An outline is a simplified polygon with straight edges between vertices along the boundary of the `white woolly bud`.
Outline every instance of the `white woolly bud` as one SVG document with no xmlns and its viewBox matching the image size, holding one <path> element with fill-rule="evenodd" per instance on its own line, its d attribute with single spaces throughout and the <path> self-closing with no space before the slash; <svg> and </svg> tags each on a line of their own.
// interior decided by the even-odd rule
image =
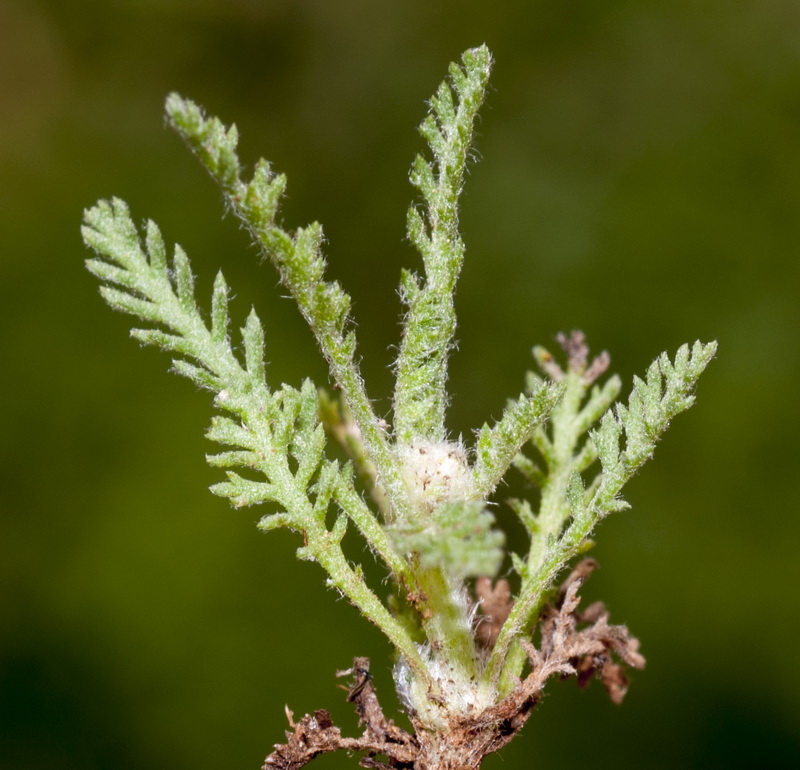
<svg viewBox="0 0 800 770">
<path fill-rule="evenodd" d="M 393 669 L 393 676 L 397 693 L 403 707 L 430 729 L 444 729 L 452 717 L 473 716 L 497 703 L 498 694 L 493 685 L 485 684 L 453 662 L 435 655 L 428 645 L 418 645 L 418 650 L 425 663 L 429 674 L 436 684 L 438 696 L 432 699 L 429 685 L 416 678 L 406 660 L 401 656 Z"/>
<path fill-rule="evenodd" d="M 474 487 L 473 478 L 465 450 L 460 444 L 452 442 L 416 442 L 402 448 L 401 453 L 404 479 L 410 492 L 412 502 L 419 511 L 430 513 L 441 504 L 447 502 L 470 500 L 474 498 Z"/>
</svg>

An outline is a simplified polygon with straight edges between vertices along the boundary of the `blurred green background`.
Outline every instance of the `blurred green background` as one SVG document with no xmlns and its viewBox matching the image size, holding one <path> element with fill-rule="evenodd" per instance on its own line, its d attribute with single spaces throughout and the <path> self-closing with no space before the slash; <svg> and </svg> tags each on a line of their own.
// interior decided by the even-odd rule
<svg viewBox="0 0 800 770">
<path fill-rule="evenodd" d="M 800 183 L 800 6 L 796 0 L 526 0 L 522 2 L 367 0 L 0 0 L 0 220 L 3 395 L 0 543 L 0 766 L 2 770 L 256 768 L 284 730 L 284 703 L 299 713 L 326 706 L 350 733 L 356 724 L 333 675 L 356 655 L 371 656 L 380 695 L 393 708 L 387 647 L 375 631 L 324 585 L 318 567 L 294 561 L 295 537 L 256 533 L 257 510 L 234 511 L 205 489 L 220 476 L 204 464 L 210 398 L 167 372 L 168 358 L 128 340 L 129 320 L 103 307 L 78 234 L 81 211 L 101 197 L 122 196 L 138 219 L 153 217 L 191 256 L 204 297 L 219 265 L 234 288 L 239 321 L 255 301 L 267 329 L 272 382 L 326 381 L 326 371 L 296 310 L 222 206 L 216 189 L 162 121 L 163 98 L 175 89 L 240 127 L 245 161 L 265 155 L 290 177 L 283 221 L 293 227 L 318 218 L 326 226 L 330 271 L 354 297 L 363 367 L 379 411 L 389 412 L 391 346 L 398 342 L 398 271 L 419 261 L 403 238 L 409 163 L 423 144 L 415 132 L 427 99 L 461 50 L 486 41 L 497 61 L 462 208 L 467 259 L 458 295 L 460 349 L 452 361 L 451 429 L 466 436 L 519 392 L 533 343 L 550 344 L 557 331 L 584 328 L 596 351 L 606 348 L 626 383 L 662 350 L 696 339 L 719 339 L 720 353 L 701 383 L 697 407 L 674 424 L 655 459 L 628 488 L 633 510 L 613 517 L 598 531 L 600 569 L 585 590 L 640 636 L 648 661 L 619 709 L 596 686 L 580 694 L 572 682 L 555 683 L 520 737 L 486 767 L 800 767 L 800 669 L 797 665 L 800 526 L 796 501 Z M 354 758 L 318 758 L 316 768 L 353 767 Z M 512 545 L 525 547 L 506 514 Z"/>
</svg>

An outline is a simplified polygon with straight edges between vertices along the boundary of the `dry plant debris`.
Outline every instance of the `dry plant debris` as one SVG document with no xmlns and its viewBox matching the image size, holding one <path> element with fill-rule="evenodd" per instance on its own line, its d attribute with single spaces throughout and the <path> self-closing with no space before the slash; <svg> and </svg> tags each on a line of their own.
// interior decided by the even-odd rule
<svg viewBox="0 0 800 770">
<path fill-rule="evenodd" d="M 321 709 L 295 723 L 291 711 L 286 708 L 291 730 L 286 732 L 287 743 L 277 745 L 266 759 L 262 770 L 297 770 L 322 753 L 344 750 L 365 753 L 359 765 L 370 768 L 404 768 L 408 770 L 466 770 L 479 767 L 485 757 L 506 745 L 522 727 L 539 701 L 547 680 L 556 674 L 563 678 L 575 676 L 580 687 L 586 687 L 593 677 L 600 680 L 613 702 L 620 704 L 629 686 L 625 667 L 642 669 L 646 661 L 639 652 L 639 642 L 624 625 L 611 625 L 605 606 L 598 601 L 580 612 L 578 590 L 597 565 L 594 560 L 586 559 L 579 563 L 562 585 L 553 603 L 546 606 L 540 616 L 538 648 L 529 642 L 523 643 L 529 662 L 529 673 L 506 698 L 496 705 L 468 718 L 452 720 L 446 733 L 431 733 L 418 723 L 413 713 L 408 714 L 417 734 L 410 734 L 385 717 L 376 694 L 367 658 L 356 657 L 351 668 L 338 674 L 354 676 L 346 700 L 354 704 L 365 730 L 359 738 L 346 738 L 332 722 L 328 711 Z M 488 579 L 476 582 L 476 592 L 486 617 L 483 639 L 490 641 L 497 622 L 491 614 L 507 612 L 510 605 L 510 593 L 506 581 L 500 581 L 493 587 Z"/>
</svg>

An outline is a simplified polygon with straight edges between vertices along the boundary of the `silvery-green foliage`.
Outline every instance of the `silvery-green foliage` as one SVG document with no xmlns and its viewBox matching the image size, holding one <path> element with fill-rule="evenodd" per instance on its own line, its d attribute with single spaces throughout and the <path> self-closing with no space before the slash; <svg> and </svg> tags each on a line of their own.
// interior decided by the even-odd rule
<svg viewBox="0 0 800 770">
<path fill-rule="evenodd" d="M 397 374 L 394 403 L 395 430 L 399 439 L 406 444 L 416 440 L 443 441 L 447 438 L 445 426 L 447 359 L 456 325 L 453 295 L 464 257 L 464 245 L 458 229 L 458 206 L 476 115 L 483 101 L 491 66 L 491 57 L 486 46 L 464 53 L 464 69 L 454 64 L 450 66 L 451 85 L 443 82 L 431 100 L 431 111 L 419 128 L 433 155 L 433 164 L 418 154 L 411 168 L 410 180 L 423 196 L 423 207 L 411 206 L 408 211 L 407 230 L 409 238 L 422 256 L 425 275 L 424 281 L 415 273 L 404 271 L 401 283 L 401 296 L 408 309 L 396 370 Z"/>
<path fill-rule="evenodd" d="M 329 573 L 331 582 L 379 626 L 423 676 L 422 662 L 409 636 L 346 560 L 340 546 L 346 523 L 344 509 L 329 532 L 325 517 L 332 502 L 351 501 L 347 509 L 373 549 L 380 554 L 398 579 L 408 567 L 394 550 L 385 531 L 365 514 L 355 491 L 351 471 L 323 458 L 326 436 L 318 418 L 317 389 L 307 380 L 299 391 L 287 385 L 271 391 L 265 379 L 263 327 L 252 311 L 241 333 L 244 350 L 244 362 L 236 357 L 228 333 L 227 287 L 220 273 L 214 285 L 210 325 L 204 319 L 195 301 L 192 275 L 186 254 L 176 245 L 171 265 L 167 262 L 165 245 L 157 226 L 148 221 L 143 242 L 123 201 L 101 202 L 84 213 L 83 240 L 101 256 L 87 261 L 87 268 L 105 282 L 100 291 L 109 305 L 160 327 L 153 329 L 134 329 L 131 335 L 143 343 L 157 345 L 179 356 L 173 362 L 173 369 L 215 393 L 214 405 L 231 416 L 215 416 L 207 437 L 233 449 L 208 457 L 212 465 L 258 472 L 263 480 L 253 481 L 229 469 L 227 481 L 212 486 L 213 493 L 226 497 L 236 506 L 275 502 L 281 510 L 262 519 L 262 528 L 288 527 L 302 533 L 306 543 L 297 554 L 303 558 L 318 561 Z"/>
<path fill-rule="evenodd" d="M 425 569 L 443 567 L 451 574 L 461 579 L 483 575 L 496 576 L 503 558 L 504 534 L 493 527 L 495 518 L 482 501 L 460 501 L 442 503 L 427 517 L 395 524 L 391 528 L 392 540 L 400 552 L 419 554 L 419 565 Z"/>
<path fill-rule="evenodd" d="M 671 419 L 693 404 L 696 380 L 715 353 L 715 343 L 683 346 L 672 360 L 664 353 L 635 384 L 627 404 L 614 404 L 622 384 L 614 375 L 599 385 L 609 361 L 604 353 L 590 363 L 582 334 L 560 338 L 569 362 L 564 370 L 544 348 L 533 349 L 541 373 L 527 375 L 526 391 L 508 404 L 499 420 L 478 430 L 471 449 L 449 438 L 446 427 L 447 365 L 456 326 L 453 297 L 466 250 L 458 229 L 458 205 L 478 110 L 483 102 L 492 62 L 486 46 L 467 51 L 434 95 L 420 130 L 431 155 L 414 159 L 410 179 L 422 198 L 407 211 L 408 237 L 422 256 L 422 273 L 403 271 L 400 290 L 406 309 L 397 363 L 392 425 L 376 415 L 359 369 L 350 298 L 337 282 L 326 280 L 322 227 L 317 223 L 289 231 L 276 222 L 287 179 L 261 159 L 248 179 L 237 156 L 238 132 L 174 93 L 166 101 L 167 119 L 220 186 L 226 204 L 274 266 L 317 340 L 342 398 L 338 404 L 307 380 L 298 387 L 268 384 L 263 355 L 269 338 L 253 310 L 237 335 L 229 330 L 228 287 L 221 273 L 216 276 L 207 314 L 198 307 L 189 259 L 178 245 L 169 257 L 161 233 L 151 221 L 138 230 L 122 200 L 102 201 L 85 212 L 83 237 L 96 254 L 86 265 L 102 282 L 101 294 L 110 306 L 145 322 L 131 336 L 173 354 L 173 370 L 213 393 L 216 414 L 206 436 L 223 447 L 207 461 L 227 474 L 210 489 L 236 506 L 266 505 L 259 529 L 287 528 L 302 535 L 297 557 L 320 564 L 335 587 L 388 637 L 401 659 L 404 687 L 421 722 L 435 729 L 448 723 L 448 709 L 485 707 L 509 691 L 523 671 L 526 645 L 557 574 L 577 555 L 591 546 L 590 535 L 602 517 L 626 507 L 620 489 L 650 456 Z M 495 529 L 490 497 L 512 465 L 540 490 L 536 499 L 511 502 L 530 539 L 527 555 L 509 553 L 521 587 L 490 650 L 482 648 L 472 622 L 475 605 L 466 599 L 472 577 L 496 577 L 504 558 L 504 534 Z M 395 598 L 386 603 L 342 552 L 342 540 L 355 528 L 391 577 Z M 345 449 L 351 460 L 343 465 L 331 456 L 331 438 Z"/>
<path fill-rule="evenodd" d="M 552 412 L 547 426 L 536 429 L 530 443 L 539 461 L 524 453 L 517 454 L 514 463 L 541 492 L 536 513 L 528 501 L 512 500 L 512 507 L 529 533 L 530 545 L 527 560 L 515 554 L 512 561 L 522 581 L 518 598 L 493 648 L 487 668 L 490 678 L 505 680 L 500 689 L 507 688 L 521 672 L 524 659 L 514 642 L 529 632 L 553 582 L 565 563 L 593 546 L 589 538 L 596 525 L 609 514 L 629 507 L 619 494 L 624 485 L 654 453 L 655 446 L 673 418 L 693 405 L 696 382 L 716 352 L 716 343 L 685 345 L 678 350 L 673 363 L 665 352 L 649 367 L 645 381 L 637 377 L 627 405 L 614 402 L 622 383 L 613 375 L 601 386 L 595 383 L 609 363 L 604 353 L 587 366 L 588 349 L 580 332 L 561 340 L 569 355 L 569 367 L 563 372 L 549 353 L 540 347 L 533 351 L 542 370 L 562 384 L 563 396 Z M 540 388 L 540 376 L 528 373 L 529 388 Z M 587 485 L 583 477 L 599 460 L 599 469 Z"/>
</svg>

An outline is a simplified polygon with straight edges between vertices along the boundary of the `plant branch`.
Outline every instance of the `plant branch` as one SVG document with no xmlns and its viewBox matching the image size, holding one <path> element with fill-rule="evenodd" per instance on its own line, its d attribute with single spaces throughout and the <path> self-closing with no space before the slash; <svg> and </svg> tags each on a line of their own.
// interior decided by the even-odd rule
<svg viewBox="0 0 800 770">
<path fill-rule="evenodd" d="M 410 444 L 418 440 L 441 442 L 446 438 L 445 424 L 447 361 L 456 325 L 453 295 L 463 261 L 464 247 L 458 228 L 458 205 L 476 117 L 484 97 L 491 68 L 491 56 L 485 45 L 465 52 L 461 66 L 454 64 L 450 66 L 450 84 L 443 82 L 430 102 L 431 111 L 420 127 L 420 132 L 426 140 L 433 155 L 433 165 L 418 154 L 411 169 L 410 180 L 423 196 L 424 214 L 413 206 L 408 210 L 407 225 L 408 237 L 422 255 L 425 273 L 424 285 L 414 273 L 405 272 L 401 284 L 401 295 L 408 308 L 400 351 L 396 365 L 397 379 L 394 401 L 395 434 L 401 444 Z"/>
<path fill-rule="evenodd" d="M 350 298 L 337 283 L 323 280 L 325 262 L 321 250 L 323 240 L 322 227 L 317 223 L 298 229 L 294 237 L 275 224 L 275 218 L 286 184 L 285 176 L 274 174 L 266 160 L 258 160 L 252 180 L 246 184 L 240 177 L 240 165 L 237 153 L 238 133 L 235 126 L 227 128 L 216 118 L 207 118 L 199 106 L 172 93 L 167 99 L 166 110 L 169 123 L 179 134 L 220 186 L 227 203 L 261 249 L 277 268 L 281 281 L 290 292 L 311 329 L 329 365 L 333 379 L 341 389 L 350 411 L 359 427 L 364 445 L 392 502 L 391 514 L 409 512 L 408 494 L 396 465 L 383 422 L 376 417 L 365 389 L 355 357 L 356 341 L 349 312 Z"/>
<path fill-rule="evenodd" d="M 699 377 L 716 352 L 716 343 L 703 344 L 697 341 L 691 349 L 685 344 L 678 350 L 673 364 L 664 353 L 648 369 L 646 380 L 634 379 L 634 387 L 627 407 L 618 403 L 615 410 L 606 412 L 591 439 L 597 450 L 602 469 L 588 501 L 581 475 L 573 469 L 565 480 L 566 470 L 556 477 L 564 487 L 557 498 L 564 503 L 554 504 L 553 513 L 546 511 L 535 520 L 547 529 L 543 547 L 536 548 L 534 542 L 519 595 L 498 637 L 484 672 L 484 680 L 497 685 L 501 680 L 508 682 L 518 675 L 522 662 L 519 655 L 512 656 L 514 670 L 504 671 L 515 640 L 525 638 L 547 598 L 547 593 L 557 575 L 571 559 L 582 552 L 595 525 L 611 512 L 625 509 L 629 505 L 618 496 L 623 486 L 652 455 L 658 440 L 676 415 L 690 407 L 694 401 L 693 392 Z M 562 400 L 553 417 L 555 439 L 548 442 L 555 452 L 548 457 L 552 468 L 569 467 L 569 448 L 575 444 L 567 433 L 559 441 L 560 425 L 569 422 L 569 414 L 576 414 L 577 423 L 583 424 L 594 408 L 580 412 L 580 395 L 576 385 L 573 397 Z M 571 522 L 559 537 L 561 526 L 571 516 Z M 620 448 L 620 439 L 625 436 L 624 450 Z M 547 498 L 543 493 L 543 507 Z"/>
</svg>

